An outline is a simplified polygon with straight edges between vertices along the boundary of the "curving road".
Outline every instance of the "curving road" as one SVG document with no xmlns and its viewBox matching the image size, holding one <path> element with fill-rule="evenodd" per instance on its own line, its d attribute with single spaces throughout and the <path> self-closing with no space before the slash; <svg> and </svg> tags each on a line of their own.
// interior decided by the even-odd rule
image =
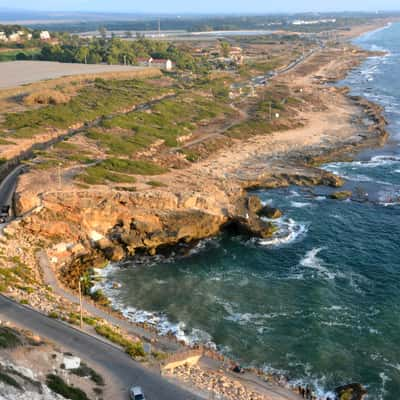
<svg viewBox="0 0 400 400">
<path fill-rule="evenodd" d="M 128 392 L 130 386 L 134 384 L 142 387 L 148 400 L 188 400 L 200 398 L 163 379 L 160 375 L 150 371 L 134 361 L 126 354 L 114 346 L 73 328 L 55 319 L 51 319 L 44 315 L 0 295 L 0 318 L 10 321 L 19 326 L 34 332 L 72 351 L 90 363 L 98 364 L 116 378 L 117 382 L 122 389 L 120 395 L 120 400 L 129 399 Z M 114 398 L 111 400 L 119 400 Z"/>
</svg>

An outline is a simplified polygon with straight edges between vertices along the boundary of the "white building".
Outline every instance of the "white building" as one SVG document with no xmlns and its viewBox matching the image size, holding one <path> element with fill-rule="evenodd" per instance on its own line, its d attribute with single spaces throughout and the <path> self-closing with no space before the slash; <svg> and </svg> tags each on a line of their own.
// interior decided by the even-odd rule
<svg viewBox="0 0 400 400">
<path fill-rule="evenodd" d="M 164 69 L 168 71 L 172 70 L 173 66 L 173 64 L 171 60 L 169 59 L 151 59 L 150 65 L 153 66 L 160 67 L 158 68 Z"/>
<path fill-rule="evenodd" d="M 160 68 L 169 71 L 173 69 L 173 64 L 171 60 L 169 59 L 154 59 L 151 57 L 149 58 L 139 58 L 137 61 L 138 65 L 151 67 L 152 66 Z"/>
<path fill-rule="evenodd" d="M 52 39 L 51 38 L 50 33 L 47 31 L 41 31 L 40 34 L 40 40 L 44 41 Z"/>
<path fill-rule="evenodd" d="M 312 25 L 321 24 L 336 23 L 336 19 L 319 19 L 315 20 L 296 20 L 292 22 L 292 25 Z"/>
<path fill-rule="evenodd" d="M 11 33 L 8 38 L 10 42 L 18 42 L 20 39 L 20 35 L 17 33 Z"/>
<path fill-rule="evenodd" d="M 0 41 L 2 41 L 7 42 L 8 40 L 7 36 L 6 36 L 5 32 L 1 31 L 0 32 Z"/>
</svg>

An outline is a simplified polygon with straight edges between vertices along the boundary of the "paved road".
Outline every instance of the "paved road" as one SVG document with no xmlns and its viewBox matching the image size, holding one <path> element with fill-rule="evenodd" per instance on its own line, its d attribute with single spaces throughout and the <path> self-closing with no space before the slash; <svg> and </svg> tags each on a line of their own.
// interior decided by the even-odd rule
<svg viewBox="0 0 400 400">
<path fill-rule="evenodd" d="M 77 330 L 57 320 L 51 319 L 31 309 L 14 302 L 0 294 L 0 318 L 10 321 L 58 344 L 69 349 L 89 362 L 97 364 L 108 370 L 111 375 L 115 376 L 122 385 L 124 389 L 121 393 L 120 399 L 128 399 L 128 389 L 133 383 L 142 386 L 148 400 L 187 400 L 200 398 L 165 380 L 161 376 L 146 369 L 138 363 L 134 362 L 130 357 L 115 347 Z"/>
<path fill-rule="evenodd" d="M 17 179 L 19 175 L 22 171 L 24 167 L 24 166 L 21 165 L 17 167 L 2 181 L 0 185 L 0 205 L 12 205 L 12 200 L 14 192 L 16 187 Z"/>
<path fill-rule="evenodd" d="M 59 321 L 51 319 L 46 316 L 12 301 L 5 297 L 0 295 L 0 318 L 11 322 L 34 332 L 41 336 L 69 349 L 83 358 L 89 363 L 97 364 L 108 371 L 124 389 L 119 399 L 128 399 L 127 391 L 133 383 L 142 386 L 148 400 L 186 400 L 199 398 L 164 379 L 159 375 L 152 372 L 135 362 L 122 351 L 115 347 L 71 327 Z M 11 204 L 18 176 L 22 172 L 23 166 L 19 166 L 7 176 L 0 185 L 0 204 Z M 88 303 L 84 304 L 90 312 L 128 330 L 132 330 L 135 335 L 139 333 L 126 321 L 121 321 Z M 52 285 L 56 292 L 74 302 L 78 301 L 76 297 L 60 288 L 54 276 L 48 275 L 47 280 L 55 279 Z"/>
<path fill-rule="evenodd" d="M 148 331 L 123 319 L 120 319 L 95 306 L 95 305 L 83 298 L 82 301 L 83 309 L 90 313 L 93 316 L 103 319 L 116 326 L 118 326 L 135 336 L 139 336 L 148 340 L 157 340 L 158 344 L 162 350 L 170 352 L 171 351 L 176 351 L 183 348 L 178 342 L 175 343 L 169 339 L 158 336 L 154 333 Z M 39 254 L 39 263 L 42 270 L 44 283 L 50 286 L 55 294 L 75 304 L 79 304 L 79 297 L 73 293 L 61 287 L 51 266 L 45 251 L 41 251 Z"/>
</svg>

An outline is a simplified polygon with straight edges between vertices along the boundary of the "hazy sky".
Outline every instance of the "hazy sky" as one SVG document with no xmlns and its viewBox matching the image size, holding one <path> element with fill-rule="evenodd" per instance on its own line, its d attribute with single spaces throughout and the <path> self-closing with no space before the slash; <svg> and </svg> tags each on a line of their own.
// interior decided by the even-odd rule
<svg viewBox="0 0 400 400">
<path fill-rule="evenodd" d="M 227 13 L 244 12 L 266 13 L 270 12 L 323 11 L 360 10 L 372 11 L 378 10 L 400 10 L 400 0 L 281 0 L 277 1 L 263 0 L 198 0 L 194 1 L 186 0 L 149 0 L 145 1 L 133 0 L 15 0 L 0 0 L 0 7 L 5 8 L 20 8 L 36 10 L 61 11 L 92 11 L 145 12 L 155 13 L 160 12 L 169 12 L 173 13 L 186 12 L 223 12 Z"/>
</svg>

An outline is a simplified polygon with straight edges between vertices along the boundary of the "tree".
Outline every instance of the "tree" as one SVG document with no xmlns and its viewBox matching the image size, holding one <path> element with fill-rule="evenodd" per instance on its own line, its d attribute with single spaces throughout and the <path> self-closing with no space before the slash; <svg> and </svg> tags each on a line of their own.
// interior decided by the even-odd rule
<svg viewBox="0 0 400 400">
<path fill-rule="evenodd" d="M 220 41 L 220 47 L 221 53 L 223 57 L 228 57 L 230 53 L 231 47 L 230 43 L 225 41 Z"/>
<path fill-rule="evenodd" d="M 75 54 L 75 60 L 80 63 L 87 63 L 88 61 L 90 50 L 89 52 L 89 47 L 79 47 Z"/>
</svg>

